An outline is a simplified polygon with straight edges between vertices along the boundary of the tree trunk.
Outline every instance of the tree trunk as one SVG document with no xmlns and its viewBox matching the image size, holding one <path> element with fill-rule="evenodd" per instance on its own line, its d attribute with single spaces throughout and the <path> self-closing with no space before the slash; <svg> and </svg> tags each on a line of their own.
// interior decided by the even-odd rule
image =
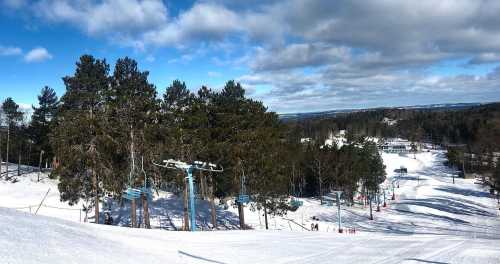
<svg viewBox="0 0 500 264">
<path fill-rule="evenodd" d="M 372 203 L 372 199 L 373 198 L 369 197 L 369 201 L 370 211 L 370 220 L 373 220 L 373 216 Z"/>
<path fill-rule="evenodd" d="M 380 200 L 378 192 L 377 193 L 377 198 L 376 196 L 377 206 L 377 212 L 380 212 Z"/>
<path fill-rule="evenodd" d="M 6 166 L 5 164 L 6 170 L 6 178 L 8 178 L 8 174 L 9 168 L 8 170 L 9 162 L 9 153 L 10 137 L 10 124 L 8 124 L 7 134 L 7 138 L 6 153 Z"/>
<path fill-rule="evenodd" d="M 151 229 L 149 213 L 148 203 L 148 199 L 146 194 L 144 192 L 142 195 L 142 199 L 144 219 L 144 224 L 145 228 L 150 229 Z"/>
<path fill-rule="evenodd" d="M 318 168 L 319 184 L 319 190 L 320 202 L 321 206 L 323 204 L 323 200 L 322 185 L 321 167 L 321 161 L 318 160 Z"/>
<path fill-rule="evenodd" d="M 39 170 L 37 178 L 37 182 L 41 181 L 40 180 L 40 176 L 42 169 L 42 160 L 44 151 L 42 150 L 40 151 L 39 166 Z"/>
<path fill-rule="evenodd" d="M 19 153 L 18 158 L 18 176 L 22 175 L 21 174 L 21 168 L 20 170 L 21 162 L 21 153 Z"/>
<path fill-rule="evenodd" d="M 189 223 L 188 204 L 188 187 L 187 178 L 184 178 L 184 206 L 183 210 L 184 214 L 184 223 L 183 230 L 185 231 L 189 231 Z"/>
<path fill-rule="evenodd" d="M 244 211 L 244 207 L 242 203 L 238 202 L 237 205 L 238 203 L 238 210 L 239 216 L 240 228 L 241 230 L 245 230 L 245 224 Z"/>
<path fill-rule="evenodd" d="M 131 201 L 131 227 L 133 228 L 137 227 L 137 221 L 136 202 L 135 198 L 132 198 Z"/>
<path fill-rule="evenodd" d="M 216 229 L 217 227 L 216 210 L 214 198 L 213 191 L 213 182 L 211 181 L 211 177 L 209 178 L 210 184 L 209 188 L 208 186 L 210 199 L 211 215 L 211 220 L 213 228 Z"/>
<path fill-rule="evenodd" d="M 97 176 L 94 170 L 92 170 L 93 178 L 93 182 L 95 194 L 95 223 L 98 224 L 99 224 L 99 202 L 98 187 Z"/>
<path fill-rule="evenodd" d="M 201 196 L 204 201 L 207 197 L 206 187 L 205 176 L 204 174 L 200 169 L 199 174 L 199 183 L 201 191 Z"/>
<path fill-rule="evenodd" d="M 265 224 L 266 230 L 270 229 L 268 227 L 268 220 L 267 209 L 264 205 L 264 212 L 265 220 Z"/>
</svg>

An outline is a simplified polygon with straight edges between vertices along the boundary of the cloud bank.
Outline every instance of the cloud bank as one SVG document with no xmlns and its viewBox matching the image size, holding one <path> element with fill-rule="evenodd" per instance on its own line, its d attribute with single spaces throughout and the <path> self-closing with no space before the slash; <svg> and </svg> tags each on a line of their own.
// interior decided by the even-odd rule
<svg viewBox="0 0 500 264">
<path fill-rule="evenodd" d="M 377 1 L 347 0 L 329 1 L 313 0 L 253 1 L 226 0 L 198 1 L 184 9 L 174 12 L 168 8 L 170 3 L 158 0 L 42 0 L 31 3 L 8 0 L 10 8 L 20 9 L 47 23 L 69 23 L 89 36 L 107 39 L 111 42 L 141 50 L 169 47 L 183 50 L 201 45 L 217 52 L 227 52 L 227 46 L 237 47 L 226 60 L 237 62 L 247 68 L 248 72 L 236 79 L 258 90 L 254 95 L 275 110 L 283 112 L 359 107 L 443 102 L 500 100 L 500 81 L 498 77 L 500 57 L 500 2 L 488 0 L 469 1 L 461 0 L 432 0 L 410 1 L 389 0 Z M 456 63 L 451 67 L 438 67 L 444 63 Z M 478 73 L 474 67 L 486 69 Z M 222 60 L 214 54 L 214 61 Z"/>
</svg>

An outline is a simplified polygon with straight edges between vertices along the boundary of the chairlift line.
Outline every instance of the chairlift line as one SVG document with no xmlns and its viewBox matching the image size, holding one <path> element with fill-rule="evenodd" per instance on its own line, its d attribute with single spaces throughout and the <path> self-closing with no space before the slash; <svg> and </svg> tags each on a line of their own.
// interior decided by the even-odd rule
<svg viewBox="0 0 500 264">
<path fill-rule="evenodd" d="M 184 162 L 171 159 L 163 160 L 164 165 L 153 162 L 153 165 L 169 169 L 177 169 L 184 170 L 187 174 L 189 190 L 190 208 L 190 213 L 191 231 L 196 231 L 195 206 L 194 184 L 193 180 L 193 176 L 192 174 L 193 170 L 207 171 L 216 172 L 223 172 L 223 167 L 217 168 L 217 165 L 207 162 L 195 161 L 191 164 Z"/>
</svg>

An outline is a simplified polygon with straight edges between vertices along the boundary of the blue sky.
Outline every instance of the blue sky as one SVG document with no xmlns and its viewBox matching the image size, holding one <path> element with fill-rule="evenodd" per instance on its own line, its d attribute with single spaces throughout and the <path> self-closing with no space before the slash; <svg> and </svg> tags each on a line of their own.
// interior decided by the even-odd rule
<svg viewBox="0 0 500 264">
<path fill-rule="evenodd" d="M 234 79 L 242 83 L 251 97 L 263 101 L 271 110 L 283 113 L 315 111 L 344 108 L 358 108 L 456 102 L 500 101 L 500 5 L 492 1 L 423 1 L 413 3 L 393 0 L 368 2 L 358 1 L 283 0 L 279 1 L 208 0 L 199 1 L 123 0 L 0 0 L 0 99 L 10 96 L 23 105 L 35 104 L 37 94 L 44 85 L 52 86 L 60 96 L 65 90 L 61 78 L 74 72 L 75 63 L 82 54 L 90 54 L 98 58 L 105 58 L 112 65 L 117 58 L 128 56 L 137 60 L 141 69 L 150 71 L 150 81 L 155 84 L 160 94 L 173 79 L 184 80 L 193 91 L 204 85 L 219 90 L 227 80 Z"/>
</svg>

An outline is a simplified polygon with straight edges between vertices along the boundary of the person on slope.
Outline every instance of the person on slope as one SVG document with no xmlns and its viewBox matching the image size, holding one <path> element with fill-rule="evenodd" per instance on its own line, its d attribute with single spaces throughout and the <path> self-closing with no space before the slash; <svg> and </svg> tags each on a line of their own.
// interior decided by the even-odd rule
<svg viewBox="0 0 500 264">
<path fill-rule="evenodd" d="M 109 212 L 106 212 L 104 216 L 104 224 L 107 225 L 112 225 L 113 223 L 113 219 L 110 214 Z"/>
</svg>

